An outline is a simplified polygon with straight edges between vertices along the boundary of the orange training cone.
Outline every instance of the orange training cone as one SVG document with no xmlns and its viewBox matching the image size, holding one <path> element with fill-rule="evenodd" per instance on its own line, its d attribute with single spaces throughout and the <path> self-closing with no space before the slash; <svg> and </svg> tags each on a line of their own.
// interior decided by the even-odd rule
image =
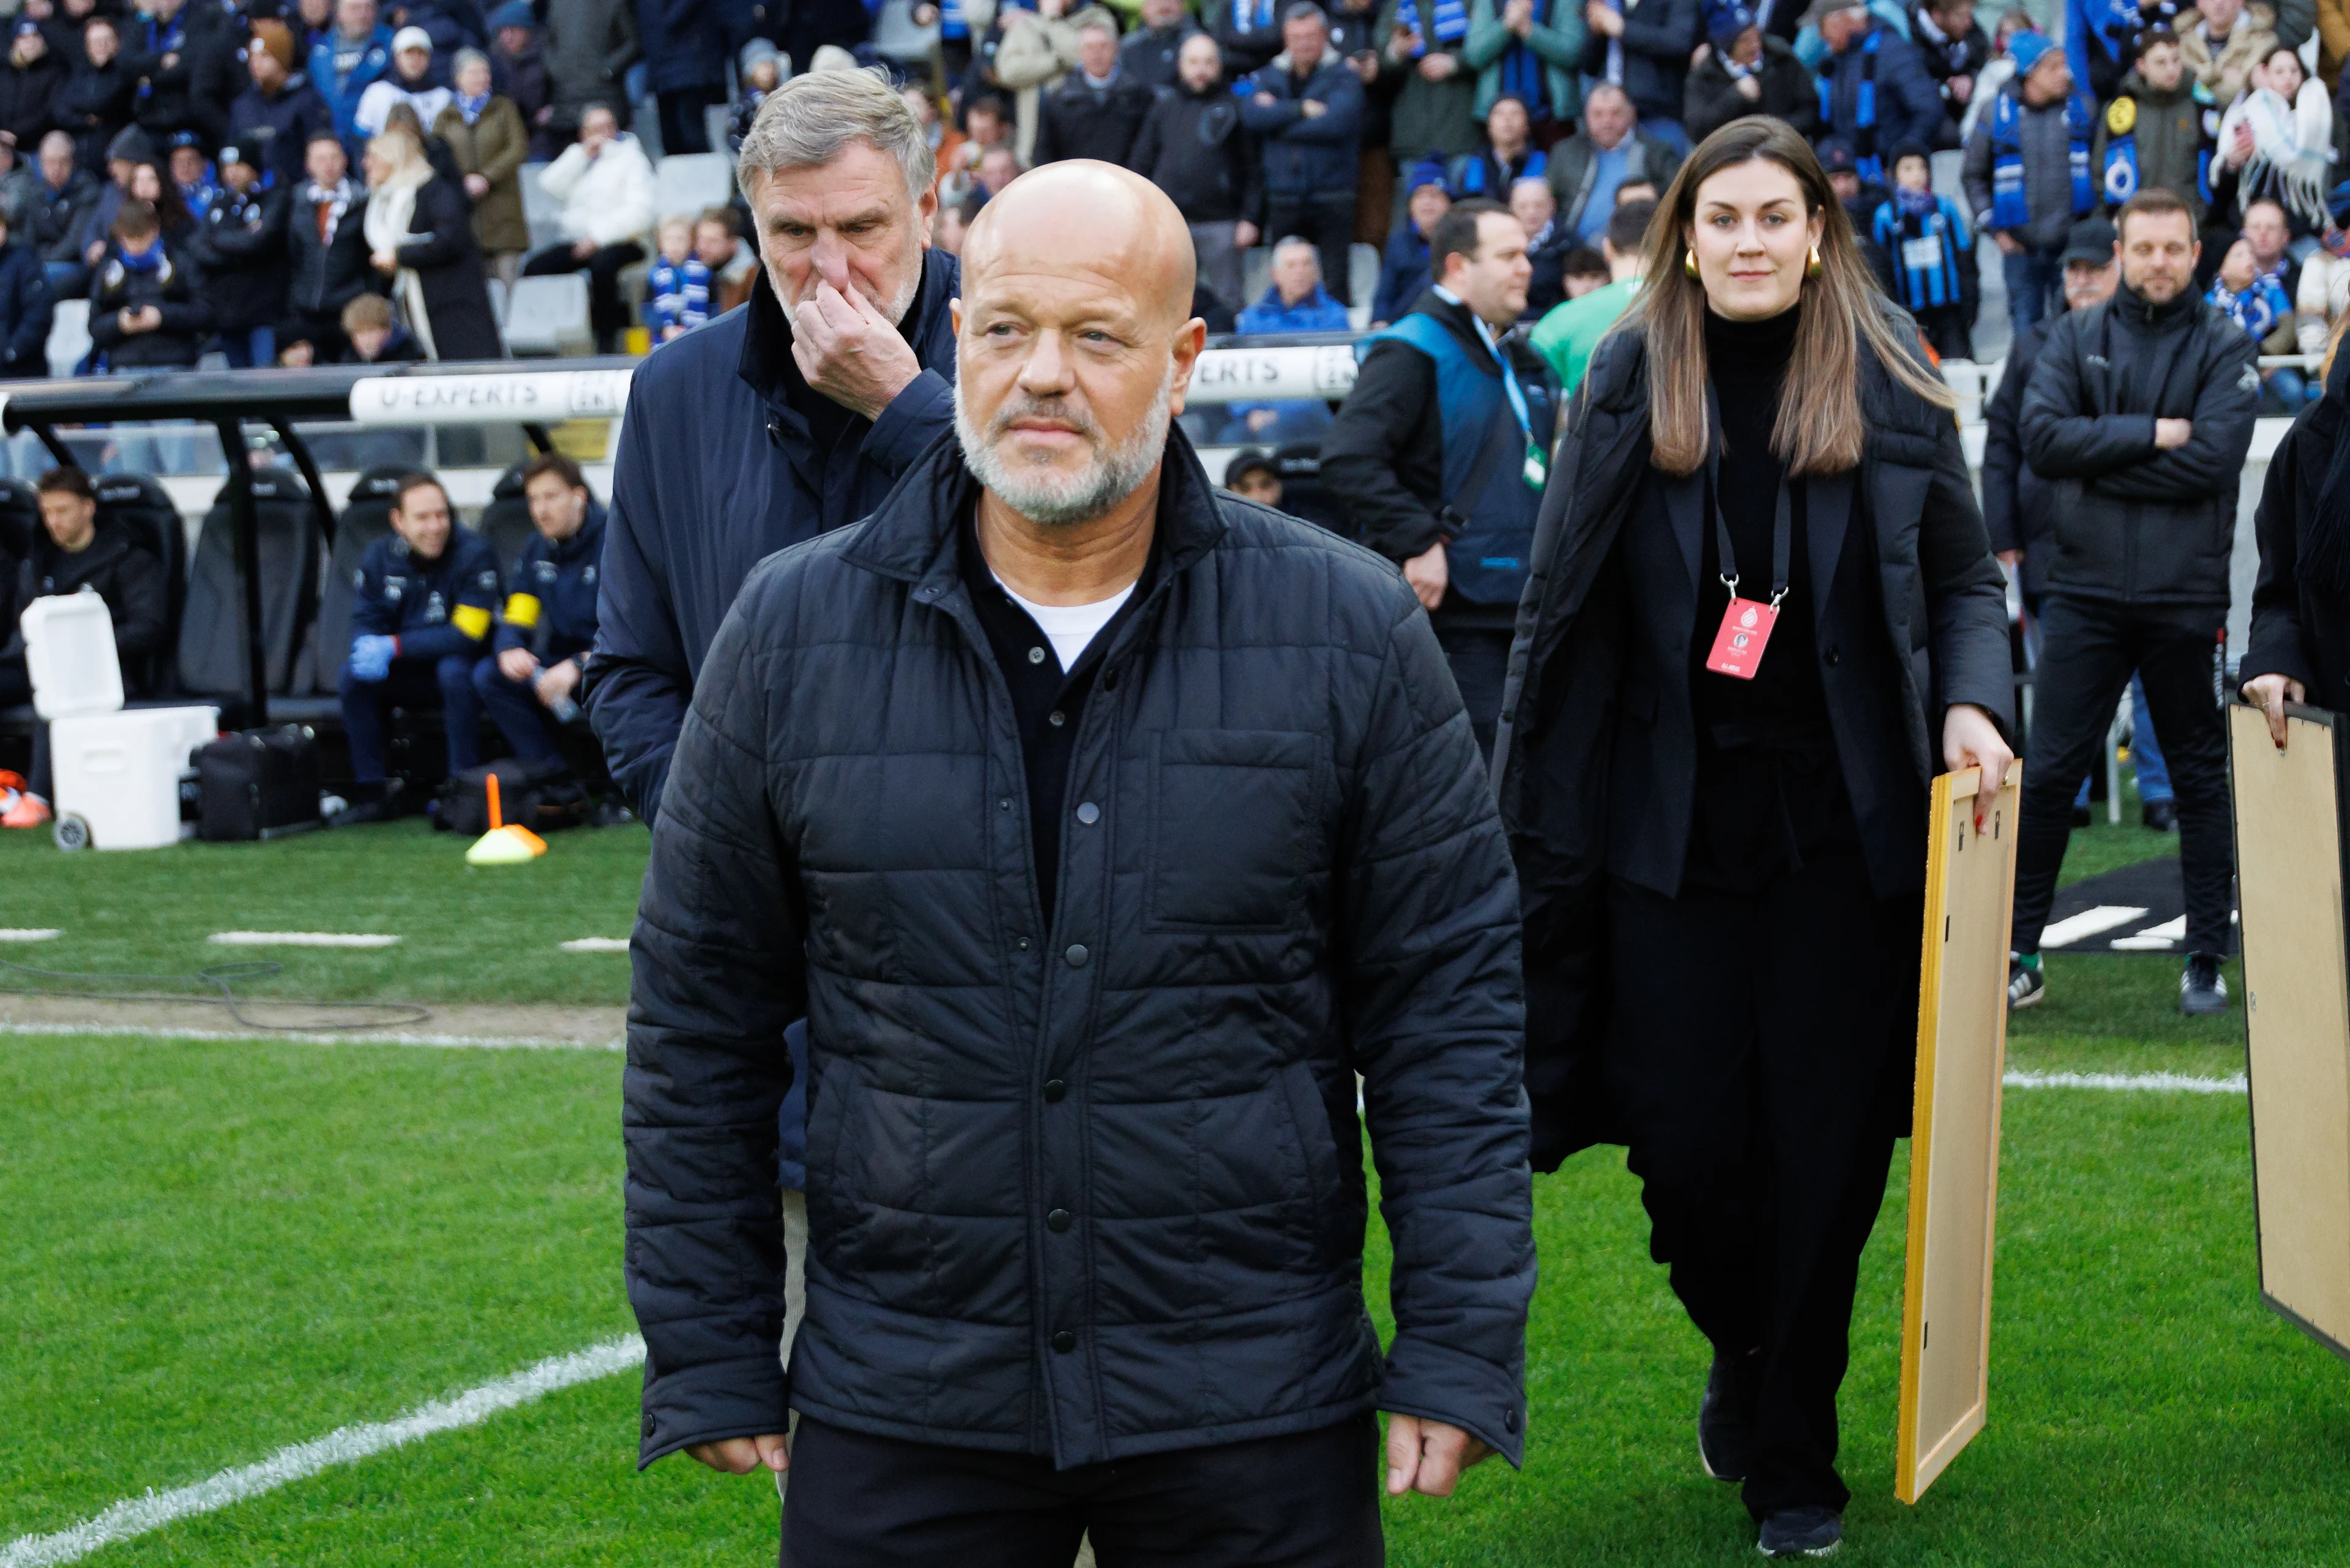
<svg viewBox="0 0 2350 1568">
<path fill-rule="evenodd" d="M 492 770 L 485 780 L 490 830 L 466 852 L 467 864 L 479 866 L 524 864 L 546 852 L 546 845 L 540 836 L 521 826 L 503 825 L 498 775 Z"/>
</svg>

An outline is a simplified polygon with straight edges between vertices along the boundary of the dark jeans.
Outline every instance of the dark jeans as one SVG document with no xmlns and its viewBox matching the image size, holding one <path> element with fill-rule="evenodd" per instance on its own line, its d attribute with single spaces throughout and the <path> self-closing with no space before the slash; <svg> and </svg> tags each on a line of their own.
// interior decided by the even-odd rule
<svg viewBox="0 0 2350 1568">
<path fill-rule="evenodd" d="M 453 654 L 433 660 L 394 658 L 388 677 L 380 681 L 361 680 L 347 664 L 339 674 L 339 696 L 355 782 L 378 784 L 386 779 L 386 730 L 390 709 L 395 706 L 412 711 L 439 707 L 442 711 L 447 742 L 447 768 L 452 774 L 474 766 L 479 762 L 478 730 L 480 711 L 473 679 L 473 655 Z"/>
<path fill-rule="evenodd" d="M 663 156 L 711 152 L 705 110 L 725 100 L 723 90 L 710 86 L 656 92 L 660 144 Z"/>
<path fill-rule="evenodd" d="M 561 762 L 557 722 L 538 698 L 531 680 L 512 681 L 500 670 L 495 655 L 482 658 L 473 668 L 472 684 L 482 704 L 525 766 L 535 768 Z"/>
<path fill-rule="evenodd" d="M 1494 744 L 1513 632 L 1503 628 L 1491 629 L 1449 625 L 1440 618 L 1434 622 L 1437 638 L 1447 657 L 1456 684 L 1468 712 L 1482 754 L 1490 760 Z"/>
<path fill-rule="evenodd" d="M 54 803 L 48 723 L 36 719 L 34 726 L 31 772 L 26 784 L 31 793 Z M 27 669 L 22 659 L 0 661 L 0 710 L 30 702 L 33 697 Z"/>
<path fill-rule="evenodd" d="M 1349 250 L 1355 223 L 1355 193 L 1350 190 L 1338 196 L 1274 195 L 1269 198 L 1263 242 L 1268 245 L 1293 235 L 1305 239 L 1316 245 L 1324 286 L 1336 302 L 1351 305 Z"/>
<path fill-rule="evenodd" d="M 2233 863 L 2225 723 L 2219 695 L 2224 670 L 2226 607 L 2132 606 L 2053 593 L 2043 600 L 2041 660 L 2037 669 L 2033 722 L 2022 794 L 2012 933 L 2016 951 L 2038 951 L 2071 830 L 2071 811 L 2077 784 L 2097 757 L 2118 703 L 2135 670 L 2142 678 L 2153 724 L 2158 729 L 2177 811 L 2187 917 L 2187 951 L 2224 955 L 2230 950 Z"/>
<path fill-rule="evenodd" d="M 216 340 L 231 369 L 271 368 L 275 365 L 275 327 L 266 326 L 235 332 L 224 332 Z"/>
<path fill-rule="evenodd" d="M 2002 269 L 2013 330 L 2019 333 L 2049 315 L 2060 304 L 2063 276 L 2060 249 L 2043 252 L 2026 250 L 2017 254 L 2002 253 Z"/>
<path fill-rule="evenodd" d="M 1837 1391 L 1846 1370 L 1858 1259 L 1883 1201 L 1891 1147 L 1909 1100 L 1922 896 L 1878 901 L 1856 850 L 1811 855 L 1748 894 L 1688 888 L 1675 899 L 1617 879 L 1610 885 L 1609 915 L 1616 1018 L 1606 1070 L 1652 1225 L 1651 1250 L 1694 1324 L 1719 1352 L 1751 1360 L 1753 1459 L 1743 1498 L 1754 1516 L 1807 1504 L 1841 1511 L 1850 1495 L 1837 1473 Z M 1836 954 L 1834 982 L 1820 983 L 1819 961 Z"/>
<path fill-rule="evenodd" d="M 591 324 L 599 353 L 610 353 L 617 346 L 618 336 L 630 325 L 630 312 L 619 290 L 619 275 L 622 270 L 646 258 L 642 244 L 630 241 L 597 249 L 584 263 L 575 255 L 569 243 L 548 247 L 527 257 L 522 265 L 523 275 L 550 275 L 588 272 Z"/>
<path fill-rule="evenodd" d="M 1065 1568 L 1088 1532 L 1100 1568 L 1201 1568 L 1246 1563 L 1252 1568 L 1377 1568 L 1385 1562 L 1378 1508 L 1379 1433 L 1375 1417 L 1366 1415 L 1315 1431 L 1055 1470 L 1048 1458 L 934 1445 L 864 1434 L 802 1417 L 793 1445 L 780 1561 L 784 1568 Z"/>
</svg>

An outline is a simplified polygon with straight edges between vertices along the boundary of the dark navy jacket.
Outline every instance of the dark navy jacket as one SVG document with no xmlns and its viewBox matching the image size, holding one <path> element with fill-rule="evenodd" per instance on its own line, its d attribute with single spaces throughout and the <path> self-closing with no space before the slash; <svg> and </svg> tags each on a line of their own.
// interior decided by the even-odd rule
<svg viewBox="0 0 2350 1568">
<path fill-rule="evenodd" d="M 11 377 L 45 377 L 49 373 L 45 350 L 54 318 L 54 305 L 41 259 L 29 244 L 15 243 L 0 248 L 0 372 Z"/>
<path fill-rule="evenodd" d="M 750 303 L 660 348 L 636 370 L 615 468 L 588 706 L 614 778 L 646 821 L 657 817 L 663 782 L 705 652 L 752 567 L 771 553 L 856 521 L 873 509 L 925 448 L 951 429 L 954 342 L 948 305 L 959 291 L 959 265 L 951 255 L 926 252 L 922 282 L 903 326 L 924 370 L 874 421 L 850 416 L 830 452 L 820 450 L 806 421 L 789 403 L 794 391 L 807 396 L 791 351 L 788 321 L 762 276 Z"/>
<path fill-rule="evenodd" d="M 529 648 L 545 662 L 563 659 L 588 649 L 595 640 L 601 560 L 607 516 L 604 507 L 591 500 L 580 529 L 558 544 L 535 532 L 517 559 L 504 612 L 494 643 L 494 651 Z"/>
<path fill-rule="evenodd" d="M 1243 125 L 1261 138 L 1264 162 L 1263 188 L 1269 196 L 1295 201 L 1321 196 L 1335 199 L 1354 189 L 1364 103 L 1363 84 L 1345 59 L 1331 49 L 1302 88 L 1287 71 L 1271 64 L 1237 85 Z M 1326 112 L 1317 118 L 1306 119 L 1301 104 L 1309 99 L 1325 104 Z M 1276 101 L 1266 106 L 1253 102 L 1258 91 L 1271 95 Z"/>
<path fill-rule="evenodd" d="M 500 573 L 495 550 L 487 539 L 461 527 L 452 527 L 449 544 L 438 559 L 428 562 L 414 558 L 406 541 L 395 535 L 371 544 L 355 575 L 352 624 L 355 634 L 396 636 L 398 658 L 432 659 L 477 652 L 488 630 L 499 600 Z"/>
</svg>

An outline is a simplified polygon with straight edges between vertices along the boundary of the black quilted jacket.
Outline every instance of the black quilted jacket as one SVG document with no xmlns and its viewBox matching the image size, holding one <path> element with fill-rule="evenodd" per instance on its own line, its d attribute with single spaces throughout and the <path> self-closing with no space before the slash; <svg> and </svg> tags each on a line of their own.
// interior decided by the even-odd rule
<svg viewBox="0 0 2350 1568">
<path fill-rule="evenodd" d="M 1214 492 L 1180 433 L 1170 438 L 1159 518 L 1161 570 L 1107 652 L 1073 748 L 1066 822 L 1030 825 L 1013 704 L 959 575 L 956 523 L 977 495 L 951 437 L 938 442 L 868 520 L 771 556 L 752 574 L 708 654 L 664 797 L 636 930 L 626 1097 L 628 1287 L 648 1345 L 641 1460 L 707 1439 L 782 1430 L 785 1407 L 871 1434 L 1084 1462 L 1313 1429 L 1378 1407 L 1457 1423 L 1516 1461 L 1523 1431 L 1523 1325 L 1536 1271 L 1530 1220 L 1515 883 L 1470 728 L 1429 624 L 1392 566 L 1313 527 Z M 786 1386 L 776 1359 L 783 1293 L 775 1116 L 789 1074 L 783 1028 L 808 1016 L 808 1304 Z M 1361 1296 L 1365 1204 L 1357 1074 L 1394 1247 L 1395 1338 L 1383 1357 Z M 1029 833 L 1063 836 L 1055 920 L 1041 924 Z"/>
</svg>

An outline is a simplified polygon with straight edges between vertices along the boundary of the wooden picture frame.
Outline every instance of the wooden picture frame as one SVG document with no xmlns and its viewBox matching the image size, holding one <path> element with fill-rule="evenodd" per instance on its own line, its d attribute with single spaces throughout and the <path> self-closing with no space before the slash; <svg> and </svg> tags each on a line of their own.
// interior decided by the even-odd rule
<svg viewBox="0 0 2350 1568">
<path fill-rule="evenodd" d="M 2350 721 L 2324 711 L 2288 706 L 2288 746 L 2276 750 L 2262 710 L 2237 701 L 2228 710 L 2246 1001 L 2247 1058 L 2261 1296 L 2262 1303 L 2345 1359 L 2350 1359 L 2350 947 L 2345 947 L 2345 837 L 2340 785 L 2350 739 Z"/>
<path fill-rule="evenodd" d="M 1978 833 L 1975 824 L 1976 770 L 1940 775 L 1933 785 L 1920 985 L 1895 1490 L 1899 1501 L 1914 1504 L 1985 1423 L 2007 976 L 2022 765 L 2012 763 Z"/>
</svg>

